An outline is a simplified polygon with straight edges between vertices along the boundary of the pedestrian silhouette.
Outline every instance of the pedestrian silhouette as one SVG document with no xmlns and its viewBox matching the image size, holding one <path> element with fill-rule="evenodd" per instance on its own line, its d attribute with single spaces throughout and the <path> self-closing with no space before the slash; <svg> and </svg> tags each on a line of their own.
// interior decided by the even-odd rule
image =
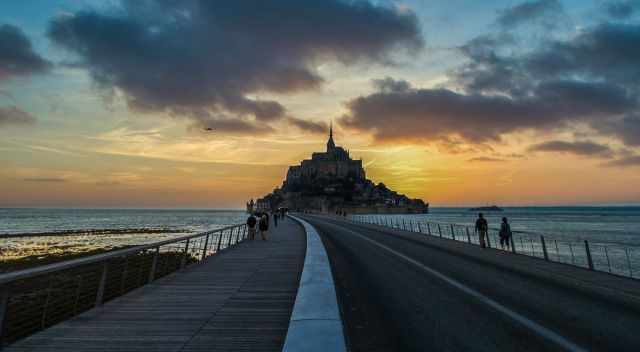
<svg viewBox="0 0 640 352">
<path fill-rule="evenodd" d="M 500 240 L 500 245 L 503 250 L 505 246 L 509 249 L 512 244 L 511 245 L 511 240 L 512 234 L 510 226 L 506 217 L 503 217 L 499 234 Z"/>
<path fill-rule="evenodd" d="M 479 241 L 480 245 L 482 248 L 486 248 L 485 238 L 486 238 L 488 230 L 488 224 L 482 213 L 479 213 L 475 225 L 475 230 L 476 232 L 479 236 Z"/>
</svg>

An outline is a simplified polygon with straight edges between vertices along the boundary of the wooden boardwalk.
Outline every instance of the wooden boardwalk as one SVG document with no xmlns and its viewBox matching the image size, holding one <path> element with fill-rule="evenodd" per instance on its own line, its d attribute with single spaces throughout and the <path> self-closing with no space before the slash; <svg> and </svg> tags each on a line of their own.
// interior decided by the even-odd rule
<svg viewBox="0 0 640 352">
<path fill-rule="evenodd" d="M 5 351 L 233 351 L 281 351 L 297 291 L 305 254 L 305 237 L 303 228 L 291 219 L 287 219 L 276 228 L 271 228 L 269 241 L 258 240 L 245 242 L 199 264 L 159 280 L 108 303 L 104 307 L 87 312 L 7 347 Z"/>
</svg>

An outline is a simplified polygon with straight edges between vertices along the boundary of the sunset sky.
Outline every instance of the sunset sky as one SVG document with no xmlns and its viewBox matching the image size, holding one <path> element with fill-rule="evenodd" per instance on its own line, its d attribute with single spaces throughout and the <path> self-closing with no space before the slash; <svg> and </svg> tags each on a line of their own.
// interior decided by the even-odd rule
<svg viewBox="0 0 640 352">
<path fill-rule="evenodd" d="M 433 206 L 509 205 L 640 204 L 640 0 L 531 0 L 527 1 L 427 0 L 241 0 L 47 0 L 0 1 L 0 207 L 189 207 L 240 208 L 249 198 L 262 196 L 281 184 L 288 167 L 324 148 L 329 123 L 333 120 L 336 143 L 350 150 L 352 157 L 362 158 L 368 177 L 408 196 L 422 198 Z"/>
</svg>

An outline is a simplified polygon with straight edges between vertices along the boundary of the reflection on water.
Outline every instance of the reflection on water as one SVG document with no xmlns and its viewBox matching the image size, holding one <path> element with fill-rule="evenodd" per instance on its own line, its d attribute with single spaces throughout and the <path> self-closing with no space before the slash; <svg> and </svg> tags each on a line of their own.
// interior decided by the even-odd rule
<svg viewBox="0 0 640 352">
<path fill-rule="evenodd" d="M 111 249 L 125 246 L 140 245 L 182 236 L 191 233 L 211 230 L 230 225 L 244 222 L 246 216 L 243 211 L 229 210 L 157 210 L 147 209 L 143 210 L 129 209 L 0 209 L 0 234 L 40 233 L 79 230 L 104 229 L 141 229 L 141 232 L 125 233 L 111 233 L 50 236 L 34 236 L 11 238 L 0 238 L 0 260 L 7 260 L 33 256 L 54 255 L 83 252 L 96 249 Z M 171 231 L 166 233 L 145 233 L 143 229 L 159 229 L 167 229 Z"/>
</svg>

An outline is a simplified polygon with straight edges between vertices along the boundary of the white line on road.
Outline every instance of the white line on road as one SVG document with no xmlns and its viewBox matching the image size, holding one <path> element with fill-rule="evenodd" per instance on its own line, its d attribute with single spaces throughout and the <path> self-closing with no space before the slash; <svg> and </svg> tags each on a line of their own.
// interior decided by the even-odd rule
<svg viewBox="0 0 640 352">
<path fill-rule="evenodd" d="M 520 314 L 508 308 L 468 286 L 464 284 L 401 253 L 389 247 L 358 233 L 342 227 L 341 228 L 382 249 L 416 266 L 422 270 L 440 279 L 450 285 L 469 295 L 505 315 L 517 323 L 532 331 L 538 335 L 548 340 L 569 351 L 582 352 L 587 350 L 579 346 L 566 338 Z"/>
</svg>

